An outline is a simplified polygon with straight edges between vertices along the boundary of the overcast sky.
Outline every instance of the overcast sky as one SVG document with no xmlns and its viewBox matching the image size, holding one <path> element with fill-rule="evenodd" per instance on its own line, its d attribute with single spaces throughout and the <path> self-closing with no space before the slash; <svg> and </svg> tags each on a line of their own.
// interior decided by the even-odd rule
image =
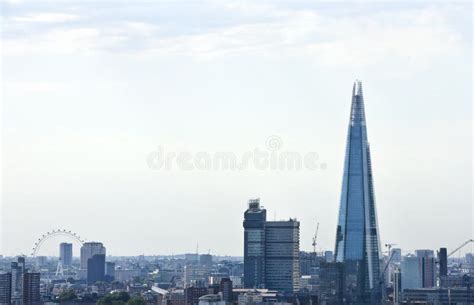
<svg viewBox="0 0 474 305">
<path fill-rule="evenodd" d="M 67 228 L 90 240 L 102 241 L 111 255 L 168 254 L 199 251 L 215 254 L 243 255 L 243 214 L 249 198 L 260 197 L 271 219 L 299 218 L 301 225 L 301 250 L 310 250 L 312 235 L 319 221 L 319 248 L 333 251 L 352 85 L 356 78 L 363 82 L 381 239 L 383 243 L 396 243 L 406 252 L 421 248 L 455 247 L 472 236 L 472 40 L 470 3 L 444 4 L 440 2 L 398 3 L 340 3 L 227 1 L 174 1 L 132 3 L 113 1 L 2 1 L 2 186 L 1 253 L 7 255 L 28 254 L 38 236 L 55 228 Z M 250 151 L 267 149 L 269 136 L 278 139 L 278 151 L 315 152 L 319 157 L 317 170 L 261 169 L 250 166 L 239 170 L 162 168 L 150 169 L 147 158 L 160 148 L 167 152 L 207 153 L 232 152 L 238 157 Z M 41 254 L 57 254 L 58 240 L 47 245 Z"/>
</svg>

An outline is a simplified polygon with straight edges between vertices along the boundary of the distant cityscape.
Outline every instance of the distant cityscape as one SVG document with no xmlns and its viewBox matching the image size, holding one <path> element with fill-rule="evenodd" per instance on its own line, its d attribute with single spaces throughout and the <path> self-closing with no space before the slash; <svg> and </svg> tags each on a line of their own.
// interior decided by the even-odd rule
<svg viewBox="0 0 474 305">
<path fill-rule="evenodd" d="M 261 198 L 250 198 L 246 209 L 242 208 L 244 242 L 242 246 L 243 257 L 220 256 L 200 252 L 163 256 L 108 256 L 105 243 L 84 240 L 77 234 L 64 228 L 45 233 L 34 245 L 30 256 L 0 257 L 0 305 L 86 304 L 221 305 L 305 305 L 323 305 L 434 304 L 466 305 L 474 303 L 474 296 L 471 290 L 474 274 L 474 253 L 467 253 L 464 257 L 456 256 L 474 240 L 469 237 L 455 249 L 448 249 L 441 244 L 439 249 L 419 249 L 412 253 L 403 253 L 397 244 L 381 244 L 377 217 L 375 195 L 375 183 L 372 173 L 371 149 L 369 145 L 362 84 L 358 80 L 353 85 L 337 228 L 334 228 L 335 240 L 334 250 L 318 251 L 318 226 L 312 240 L 313 251 L 300 251 L 300 223 L 297 219 L 269 220 Z M 63 237 L 58 247 L 59 257 L 41 256 L 40 248 L 52 236 Z M 80 253 L 74 253 L 74 244 L 80 244 Z"/>
</svg>

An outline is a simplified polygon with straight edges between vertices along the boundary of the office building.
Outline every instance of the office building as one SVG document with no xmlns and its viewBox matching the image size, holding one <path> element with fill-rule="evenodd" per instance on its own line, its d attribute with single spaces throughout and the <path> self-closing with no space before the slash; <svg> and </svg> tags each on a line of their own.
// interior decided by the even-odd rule
<svg viewBox="0 0 474 305">
<path fill-rule="evenodd" d="M 348 265 L 345 271 L 355 272 L 354 276 L 357 280 L 355 289 L 357 298 L 355 303 L 379 303 L 381 298 L 380 279 L 380 261 L 381 257 L 374 188 L 370 150 L 367 133 L 362 86 L 360 81 L 356 81 L 353 87 L 351 108 L 347 139 L 341 196 L 340 200 L 339 217 L 336 235 L 335 257 L 336 261 Z"/>
<path fill-rule="evenodd" d="M 46 256 L 36 256 L 36 262 L 37 266 L 45 266 L 48 262 L 48 257 Z"/>
<path fill-rule="evenodd" d="M 311 275 L 315 269 L 317 256 L 316 253 L 310 252 L 301 251 L 299 255 L 300 270 L 300 274 L 301 276 L 305 275 Z"/>
<path fill-rule="evenodd" d="M 113 262 L 106 262 L 105 265 L 105 277 L 106 281 L 113 281 L 115 278 L 115 263 Z"/>
<path fill-rule="evenodd" d="M 23 274 L 23 305 L 39 305 L 43 303 L 41 303 L 40 288 L 40 273 L 27 272 Z"/>
<path fill-rule="evenodd" d="M 392 259 L 391 260 L 392 263 L 400 263 L 402 259 L 402 255 L 401 250 L 400 248 L 392 248 L 390 251 L 390 255 Z"/>
<path fill-rule="evenodd" d="M 412 289 L 421 288 L 422 286 L 421 274 L 420 267 L 419 258 L 415 256 L 409 255 L 402 258 L 401 267 L 401 282 L 402 290 L 408 289 Z"/>
<path fill-rule="evenodd" d="M 440 277 L 445 277 L 448 275 L 447 260 L 447 248 L 440 248 L 439 252 L 438 253 L 439 269 L 439 273 Z"/>
<path fill-rule="evenodd" d="M 10 305 L 11 303 L 11 295 L 12 289 L 11 285 L 12 281 L 12 276 L 11 272 L 0 272 L 0 305 Z"/>
<path fill-rule="evenodd" d="M 321 304 L 342 304 L 343 298 L 344 282 L 343 271 L 344 263 L 330 262 L 322 262 L 320 265 L 319 280 L 320 283 L 318 291 L 318 298 Z"/>
<path fill-rule="evenodd" d="M 324 258 L 326 262 L 333 262 L 334 258 L 334 256 L 333 251 L 325 251 L 324 254 Z"/>
<path fill-rule="evenodd" d="M 294 292 L 299 290 L 300 286 L 299 282 L 300 278 L 299 261 L 299 232 L 300 224 L 294 218 L 287 221 L 267 221 L 265 224 L 265 262 L 265 287 L 269 289 L 287 292 Z"/>
<path fill-rule="evenodd" d="M 277 296 L 279 292 L 266 289 L 240 289 L 236 291 L 237 297 L 237 305 L 268 305 L 272 304 L 279 305 L 287 305 L 287 303 L 278 302 L 279 300 Z"/>
<path fill-rule="evenodd" d="M 168 300 L 165 299 L 163 303 L 163 304 L 170 305 L 185 305 L 185 295 L 183 290 L 178 290 L 180 291 L 172 291 L 169 295 L 169 296 Z"/>
<path fill-rule="evenodd" d="M 468 253 L 465 255 L 465 259 L 467 268 L 472 269 L 474 269 L 474 254 L 472 253 Z"/>
<path fill-rule="evenodd" d="M 233 283 L 231 279 L 229 278 L 222 278 L 220 282 L 220 292 L 222 293 L 222 297 L 223 301 L 228 302 L 232 302 L 233 300 Z"/>
<path fill-rule="evenodd" d="M 423 250 L 415 250 L 415 253 L 419 260 L 419 268 L 421 283 L 421 287 L 426 288 L 430 288 L 435 286 L 436 268 L 434 254 L 434 250 L 421 249 Z"/>
<path fill-rule="evenodd" d="M 93 284 L 99 281 L 104 281 L 105 279 L 105 255 L 103 254 L 96 254 L 92 256 L 94 257 L 88 259 L 87 272 L 87 283 L 89 284 Z"/>
<path fill-rule="evenodd" d="M 208 294 L 208 288 L 206 287 L 188 287 L 184 289 L 185 304 L 188 305 L 198 305 L 199 303 L 199 298 L 203 296 Z"/>
<path fill-rule="evenodd" d="M 141 274 L 139 269 L 116 269 L 115 272 L 115 281 L 122 282 L 133 280 L 133 278 L 141 276 L 139 275 Z"/>
<path fill-rule="evenodd" d="M 402 303 L 402 275 L 400 271 L 401 270 L 397 268 L 393 273 L 393 303 L 396 305 L 398 305 Z"/>
<path fill-rule="evenodd" d="M 199 262 L 201 266 L 205 266 L 210 267 L 212 266 L 212 255 L 210 254 L 201 254 L 199 258 Z"/>
<path fill-rule="evenodd" d="M 80 268 L 83 269 L 87 269 L 88 264 L 88 260 L 97 254 L 101 254 L 106 255 L 106 249 L 101 242 L 87 242 L 82 245 L 82 246 L 80 250 Z"/>
<path fill-rule="evenodd" d="M 184 266 L 184 275 L 183 279 L 184 281 L 185 287 L 194 286 L 198 283 L 207 283 L 209 272 L 208 268 L 196 265 L 189 264 Z"/>
<path fill-rule="evenodd" d="M 12 278 L 11 283 L 11 296 L 12 304 L 22 304 L 23 300 L 24 273 L 26 272 L 25 261 L 25 257 L 18 257 L 17 262 L 11 262 L 11 274 Z"/>
<path fill-rule="evenodd" d="M 71 266 L 72 262 L 73 252 L 73 247 L 72 243 L 61 243 L 60 246 L 60 259 L 63 266 Z"/>
<path fill-rule="evenodd" d="M 434 287 L 432 288 L 426 288 L 410 289 L 404 290 L 403 294 L 403 298 L 404 304 L 424 304 L 429 305 L 433 304 L 436 305 L 440 304 L 463 305 L 472 305 L 474 300 L 471 290 L 468 288 L 461 288 L 459 287 L 447 289 L 447 288 Z"/>
<path fill-rule="evenodd" d="M 249 288 L 265 288 L 277 290 L 284 292 L 293 292 L 299 290 L 300 270 L 299 233 L 299 222 L 294 219 L 286 221 L 266 221 L 266 210 L 260 206 L 260 199 L 251 199 L 248 204 L 248 208 L 244 214 L 244 287 Z"/>
<path fill-rule="evenodd" d="M 244 220 L 243 224 L 244 228 L 244 287 L 249 288 L 260 288 L 264 287 L 265 279 L 264 277 L 265 273 L 265 267 L 264 263 L 265 257 L 265 233 L 266 211 L 263 207 L 260 207 L 260 199 L 251 199 L 248 203 L 248 208 L 244 214 Z"/>
<path fill-rule="evenodd" d="M 425 249 L 418 249 L 420 250 L 415 250 L 415 255 L 420 258 L 425 257 L 425 258 L 429 258 L 434 257 L 434 252 L 433 250 Z"/>
<path fill-rule="evenodd" d="M 194 263 L 199 261 L 199 254 L 197 253 L 187 253 L 186 252 L 185 257 L 186 262 L 190 263 Z"/>
</svg>

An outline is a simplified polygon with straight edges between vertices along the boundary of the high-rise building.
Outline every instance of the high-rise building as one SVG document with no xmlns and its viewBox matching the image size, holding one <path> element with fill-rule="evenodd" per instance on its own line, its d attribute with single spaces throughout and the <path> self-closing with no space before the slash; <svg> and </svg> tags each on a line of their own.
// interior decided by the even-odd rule
<svg viewBox="0 0 474 305">
<path fill-rule="evenodd" d="M 27 272 L 23 274 L 23 305 L 41 305 L 40 286 L 40 273 Z"/>
<path fill-rule="evenodd" d="M 401 270 L 397 268 L 394 272 L 393 275 L 393 301 L 394 305 L 398 305 L 401 304 L 402 300 L 402 276 L 400 271 Z"/>
<path fill-rule="evenodd" d="M 188 263 L 195 263 L 199 261 L 199 254 L 197 253 L 186 253 L 185 256 L 185 261 Z"/>
<path fill-rule="evenodd" d="M 105 277 L 106 281 L 113 281 L 115 278 L 115 263 L 113 262 L 106 262 L 105 265 Z"/>
<path fill-rule="evenodd" d="M 317 258 L 318 260 L 317 254 L 313 252 L 309 252 L 301 251 L 299 255 L 300 271 L 300 275 L 303 276 L 309 276 L 313 274 L 314 270 L 317 265 Z"/>
<path fill-rule="evenodd" d="M 210 267 L 212 266 L 212 255 L 210 254 L 201 254 L 199 257 L 199 262 L 201 266 L 205 266 Z"/>
<path fill-rule="evenodd" d="M 391 260 L 392 263 L 400 263 L 402 259 L 402 255 L 401 250 L 400 248 L 392 248 L 390 252 Z"/>
<path fill-rule="evenodd" d="M 380 303 L 381 294 L 380 275 L 380 264 L 381 254 L 374 191 L 370 150 L 367 133 L 362 86 L 360 81 L 356 81 L 353 86 L 352 101 L 348 131 L 339 213 L 339 217 L 336 235 L 335 258 L 337 262 L 343 262 L 346 266 L 344 271 L 351 270 L 357 280 L 355 291 L 356 303 Z"/>
<path fill-rule="evenodd" d="M 334 258 L 334 256 L 333 251 L 325 251 L 324 254 L 324 258 L 326 262 L 333 262 Z"/>
<path fill-rule="evenodd" d="M 1 272 L 0 275 L 0 305 L 11 305 L 11 298 L 12 286 L 11 288 L 12 280 L 12 276 L 11 272 Z"/>
<path fill-rule="evenodd" d="M 266 221 L 265 226 L 265 287 L 269 289 L 288 292 L 295 292 L 300 289 L 299 240 L 299 232 L 300 224 L 294 218 L 287 221 Z"/>
<path fill-rule="evenodd" d="M 430 257 L 434 257 L 434 252 L 433 250 L 425 249 L 421 249 L 419 250 L 415 250 L 415 255 L 420 258 L 424 257 L 428 258 Z"/>
<path fill-rule="evenodd" d="M 448 273 L 447 264 L 447 248 L 440 248 L 439 252 L 438 253 L 439 269 L 439 273 L 440 277 L 446 277 Z"/>
<path fill-rule="evenodd" d="M 386 266 L 385 270 L 384 279 L 385 283 L 384 287 L 388 288 L 394 286 L 395 277 L 395 273 L 399 268 L 401 261 L 402 257 L 401 250 L 400 248 L 391 248 L 388 256 L 384 260 L 383 265 Z"/>
<path fill-rule="evenodd" d="M 22 272 L 26 272 L 26 260 L 24 256 L 19 256 L 17 259 L 18 265 L 21 269 L 22 270 L 24 271 Z"/>
<path fill-rule="evenodd" d="M 101 242 L 87 242 L 85 243 L 84 243 L 80 250 L 81 251 L 80 256 L 80 268 L 83 269 L 87 269 L 88 264 L 88 260 L 97 254 L 101 254 L 106 255 L 106 249 Z"/>
<path fill-rule="evenodd" d="M 73 252 L 73 247 L 72 243 L 60 243 L 60 259 L 63 266 L 71 266 L 72 262 Z"/>
<path fill-rule="evenodd" d="M 233 283 L 231 279 L 229 278 L 222 278 L 220 284 L 220 290 L 222 293 L 222 298 L 226 303 L 231 302 L 232 302 L 233 298 Z"/>
<path fill-rule="evenodd" d="M 413 289 L 422 287 L 421 274 L 420 269 L 419 258 L 411 255 L 409 255 L 402 258 L 401 267 L 401 286 L 402 290 L 409 289 Z"/>
<path fill-rule="evenodd" d="M 25 262 L 25 257 L 18 257 L 17 262 L 11 262 L 11 274 L 12 278 L 11 283 L 11 296 L 12 304 L 18 305 L 23 303 L 23 297 L 24 275 L 26 271 Z"/>
<path fill-rule="evenodd" d="M 266 211 L 263 207 L 260 206 L 260 199 L 251 199 L 248 204 L 248 208 L 244 214 L 244 220 L 243 224 L 244 228 L 244 286 L 247 288 L 263 288 L 265 281 L 264 274 L 265 276 L 265 252 L 265 233 Z"/>
<path fill-rule="evenodd" d="M 103 254 L 96 254 L 92 256 L 94 257 L 88 259 L 87 272 L 87 283 L 92 284 L 93 284 L 99 281 L 104 281 L 105 279 L 105 255 Z"/>
<path fill-rule="evenodd" d="M 260 199 L 251 199 L 248 204 L 248 208 L 244 214 L 244 288 L 265 288 L 288 292 L 292 292 L 298 290 L 300 286 L 299 279 L 300 279 L 299 222 L 294 219 L 286 221 L 266 221 L 266 210 L 260 206 Z"/>
<path fill-rule="evenodd" d="M 208 294 L 208 288 L 206 287 L 197 287 L 191 286 L 193 287 L 188 287 L 184 289 L 185 305 L 198 305 L 199 303 L 199 298 L 207 294 Z"/>
<path fill-rule="evenodd" d="M 415 252 L 417 256 L 419 263 L 419 269 L 421 281 L 421 287 L 426 288 L 435 287 L 436 269 L 434 254 L 434 250 L 416 250 Z"/>
<path fill-rule="evenodd" d="M 37 266 L 45 266 L 48 262 L 48 257 L 46 256 L 36 256 L 36 262 Z"/>
<path fill-rule="evenodd" d="M 470 269 L 474 269 L 474 254 L 472 253 L 466 253 L 465 258 L 466 263 L 466 267 Z"/>
<path fill-rule="evenodd" d="M 196 286 L 197 283 L 207 283 L 209 274 L 209 268 L 196 265 L 188 264 L 184 266 L 184 274 L 183 278 L 185 286 L 185 287 Z"/>
<path fill-rule="evenodd" d="M 318 298 L 320 304 L 343 304 L 343 293 L 344 281 L 343 270 L 344 268 L 343 263 L 333 262 L 321 262 L 320 266 L 319 275 L 320 283 L 318 291 Z"/>
</svg>

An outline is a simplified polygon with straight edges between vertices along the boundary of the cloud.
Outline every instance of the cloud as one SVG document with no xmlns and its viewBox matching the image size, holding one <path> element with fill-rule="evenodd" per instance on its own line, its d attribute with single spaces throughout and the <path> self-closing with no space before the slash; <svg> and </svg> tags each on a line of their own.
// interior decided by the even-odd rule
<svg viewBox="0 0 474 305">
<path fill-rule="evenodd" d="M 407 24 L 395 26 L 385 21 L 359 17 L 329 17 L 313 11 L 298 11 L 285 14 L 285 19 L 265 23 L 245 24 L 228 27 L 204 33 L 167 38 L 156 39 L 144 53 L 165 55 L 180 54 L 205 59 L 243 54 L 272 57 L 302 57 L 311 58 L 325 65 L 336 66 L 350 65 L 359 67 L 379 64 L 384 61 L 403 62 L 414 65 L 424 65 L 442 56 L 456 56 L 462 48 L 460 35 L 441 23 L 435 26 L 426 19 L 427 13 L 422 11 Z M 408 19 L 402 15 L 392 15 L 390 19 Z M 437 15 L 437 22 L 443 18 Z"/>
<path fill-rule="evenodd" d="M 77 28 L 75 29 L 54 29 L 38 37 L 29 37 L 25 39 L 10 39 L 3 42 L 4 55 L 27 56 L 33 54 L 63 54 L 83 52 L 88 52 L 99 49 L 102 40 L 98 30 L 94 28 Z"/>
<path fill-rule="evenodd" d="M 54 93 L 59 92 L 65 90 L 66 87 L 64 83 L 52 82 L 48 82 L 40 81 L 42 82 L 32 81 L 9 81 L 4 83 L 4 89 L 6 93 L 10 92 L 22 94 L 29 94 L 34 93 L 32 94 L 45 93 Z"/>
<path fill-rule="evenodd" d="M 80 19 L 79 18 L 79 16 L 70 14 L 60 13 L 37 13 L 35 14 L 31 14 L 20 16 L 14 17 L 13 16 L 12 21 L 17 22 L 40 23 L 59 23 L 71 21 Z"/>
<path fill-rule="evenodd" d="M 10 22 L 15 26 L 20 22 L 27 23 L 24 27 L 25 36 L 15 36 L 4 41 L 4 54 L 14 56 L 35 53 L 89 53 L 94 52 L 123 53 L 140 56 L 188 56 L 203 60 L 209 60 L 217 57 L 248 55 L 271 57 L 305 56 L 326 65 L 336 66 L 349 65 L 358 67 L 376 65 L 384 61 L 391 61 L 396 63 L 424 66 L 442 56 L 457 56 L 463 49 L 461 34 L 452 27 L 449 12 L 443 7 L 424 7 L 416 9 L 365 11 L 354 14 L 349 11 L 339 15 L 327 10 L 315 9 L 299 9 L 261 5 L 226 4 L 218 6 L 217 12 L 232 19 L 233 23 L 218 22 L 213 26 L 204 26 L 195 28 L 185 20 L 180 19 L 175 23 L 142 18 L 140 11 L 128 16 L 116 15 L 115 19 L 100 23 L 100 13 L 99 20 L 74 26 L 52 26 L 39 33 L 28 34 L 29 23 L 40 22 L 58 22 L 77 19 L 75 15 L 56 13 L 45 13 L 13 16 Z M 206 14 L 217 14 L 214 9 Z M 201 19 L 208 20 L 205 12 Z"/>
</svg>

